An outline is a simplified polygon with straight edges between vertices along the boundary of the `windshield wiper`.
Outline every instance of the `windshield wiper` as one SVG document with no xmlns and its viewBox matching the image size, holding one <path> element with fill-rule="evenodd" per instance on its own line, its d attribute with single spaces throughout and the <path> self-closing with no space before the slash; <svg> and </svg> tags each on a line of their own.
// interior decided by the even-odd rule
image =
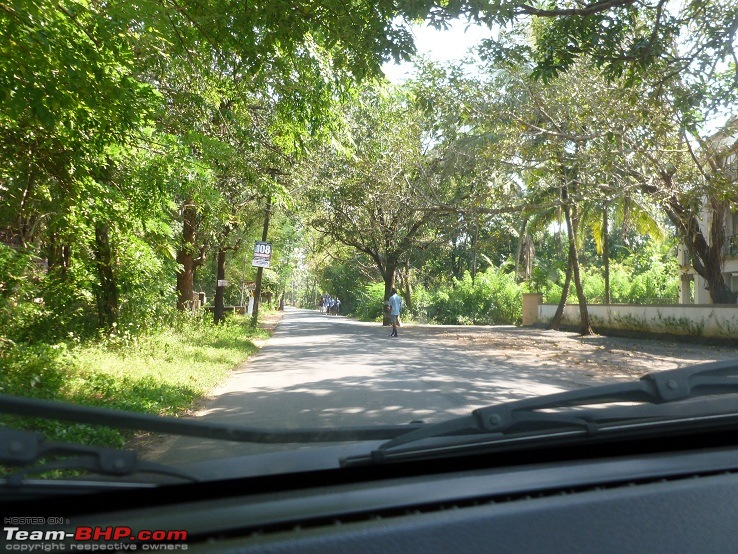
<svg viewBox="0 0 738 554">
<path fill-rule="evenodd" d="M 359 427 L 325 428 L 266 429 L 227 425 L 199 420 L 183 419 L 94 407 L 81 406 L 60 402 L 4 395 L 0 395 L 0 413 L 29 417 L 68 421 L 116 428 L 238 442 L 277 444 L 294 443 L 323 443 L 390 439 L 419 428 L 422 424 L 382 425 Z M 176 468 L 139 459 L 134 451 L 83 445 L 66 442 L 46 441 L 41 433 L 0 427 L 0 465 L 21 468 L 16 472 L 0 480 L 1 485 L 19 487 L 28 475 L 57 470 L 83 470 L 106 476 L 121 477 L 144 473 L 162 474 L 195 481 L 199 479 Z"/>
<path fill-rule="evenodd" d="M 4 395 L 0 394 L 0 412 L 5 414 L 75 422 L 124 429 L 229 441 L 271 444 L 298 443 L 313 443 L 359 441 L 390 439 L 419 428 L 422 424 L 418 423 L 331 428 L 319 428 L 269 429 L 229 425 L 199 420 L 160 416 L 102 408 L 75 405 L 62 402 Z"/>
<path fill-rule="evenodd" d="M 19 430 L 0 427 L 0 465 L 26 468 L 6 476 L 3 482 L 9 486 L 20 486 L 27 475 L 57 470 L 85 470 L 100 475 L 120 477 L 144 473 L 154 473 L 178 477 L 188 480 L 196 481 L 198 479 L 188 473 L 172 467 L 156 463 L 139 460 L 135 451 L 81 445 L 65 442 L 46 441 L 42 434 L 36 432 Z M 48 459 L 53 459 L 47 463 L 38 463 Z"/>
<path fill-rule="evenodd" d="M 436 424 L 432 424 L 390 440 L 366 456 L 349 457 L 341 461 L 344 466 L 412 459 L 474 446 L 554 438 L 595 435 L 607 429 L 620 431 L 638 422 L 641 428 L 686 419 L 706 421 L 734 419 L 738 413 L 738 402 L 733 398 L 710 398 L 701 403 L 697 399 L 738 393 L 738 360 L 702 364 L 690 367 L 646 374 L 636 381 L 580 389 L 504 403 L 474 410 L 469 415 Z M 682 401 L 688 401 L 686 409 Z M 679 406 L 670 405 L 679 401 Z"/>
</svg>

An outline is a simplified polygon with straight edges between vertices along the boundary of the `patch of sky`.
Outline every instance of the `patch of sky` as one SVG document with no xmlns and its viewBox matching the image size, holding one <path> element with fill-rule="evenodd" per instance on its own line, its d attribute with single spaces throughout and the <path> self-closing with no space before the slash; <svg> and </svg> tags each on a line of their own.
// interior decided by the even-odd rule
<svg viewBox="0 0 738 554">
<path fill-rule="evenodd" d="M 447 29 L 439 29 L 423 24 L 412 24 L 411 28 L 415 41 L 417 55 L 442 63 L 459 61 L 468 57 L 473 59 L 473 51 L 482 40 L 491 36 L 490 29 L 479 25 L 471 24 L 462 20 L 451 21 Z M 411 78 L 415 71 L 414 64 L 410 62 L 396 63 L 388 61 L 382 68 L 388 80 L 394 83 L 399 83 Z"/>
</svg>

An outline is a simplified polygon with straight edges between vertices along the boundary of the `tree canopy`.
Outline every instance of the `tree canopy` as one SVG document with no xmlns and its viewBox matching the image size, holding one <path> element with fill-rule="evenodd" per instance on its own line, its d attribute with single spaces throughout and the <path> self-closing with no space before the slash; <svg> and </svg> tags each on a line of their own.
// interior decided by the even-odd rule
<svg viewBox="0 0 738 554">
<path fill-rule="evenodd" d="M 151 3 L 89 0 L 0 0 L 0 235 L 4 265 L 0 276 L 3 323 L 15 320 L 13 340 L 39 336 L 57 340 L 71 333 L 111 333 L 125 325 L 138 329 L 165 320 L 172 306 L 191 306 L 197 286 L 213 287 L 221 275 L 239 275 L 241 295 L 253 277 L 241 246 L 260 236 L 261 217 L 268 206 L 284 251 L 275 258 L 285 264 L 268 276 L 274 292 L 288 288 L 288 272 L 317 268 L 336 283 L 381 278 L 385 295 L 398 284 L 407 295 L 452 281 L 464 289 L 467 270 L 473 287 L 479 274 L 489 284 L 511 267 L 515 278 L 533 280 L 536 267 L 559 288 L 564 302 L 572 279 L 582 305 L 589 264 L 609 264 L 608 244 L 669 230 L 679 237 L 716 302 L 736 300 L 721 271 L 725 222 L 715 217 L 709 230 L 699 220 L 705 197 L 716 213 L 729 213 L 736 198 L 724 151 L 711 138 L 710 119 L 736 105 L 738 6 L 716 0 L 619 0 L 533 4 L 517 0 L 405 1 L 238 2 L 231 0 Z M 484 63 L 472 74 L 459 65 L 420 64 L 418 78 L 395 88 L 381 81 L 382 61 L 409 58 L 415 50 L 406 21 L 423 21 L 441 27 L 458 16 L 490 28 L 481 52 Z M 349 271 L 306 259 L 318 243 Z M 583 263 L 581 279 L 574 259 Z"/>
</svg>

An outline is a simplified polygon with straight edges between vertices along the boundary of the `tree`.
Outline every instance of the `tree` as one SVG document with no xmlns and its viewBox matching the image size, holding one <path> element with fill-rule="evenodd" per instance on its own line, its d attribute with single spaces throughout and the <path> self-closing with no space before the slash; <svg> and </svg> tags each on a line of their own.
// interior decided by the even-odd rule
<svg viewBox="0 0 738 554">
<path fill-rule="evenodd" d="M 554 5 L 543 8 L 528 6 L 498 5 L 469 16 L 481 21 L 512 21 L 521 13 L 534 16 L 530 41 L 520 40 L 523 33 L 500 33 L 501 40 L 488 42 L 486 55 L 495 60 L 533 65 L 533 76 L 549 81 L 576 67 L 577 61 L 585 61 L 598 69 L 612 83 L 617 85 L 632 107 L 631 114 L 641 115 L 619 132 L 625 139 L 615 151 L 623 158 L 618 165 L 629 166 L 621 175 L 639 183 L 640 190 L 662 205 L 690 253 L 695 269 L 707 282 L 714 302 L 735 302 L 735 296 L 725 282 L 721 272 L 722 257 L 719 221 L 709 230 L 710 240 L 703 232 L 699 223 L 702 200 L 706 193 L 712 208 L 718 208 L 726 181 L 714 167 L 707 171 L 701 168 L 720 158 L 702 148 L 700 156 L 690 149 L 690 143 L 705 145 L 705 125 L 720 107 L 734 104 L 738 90 L 738 69 L 737 58 L 738 8 L 733 4 L 709 0 L 692 2 L 598 2 L 569 7 Z"/>
<path fill-rule="evenodd" d="M 738 8 L 732 3 L 719 0 L 699 0 L 688 2 L 673 0 L 628 0 L 590 1 L 574 3 L 556 1 L 544 5 L 515 0 L 492 2 L 481 0 L 440 3 L 433 0 L 422 2 L 413 1 L 402 4 L 403 12 L 411 18 L 428 20 L 432 25 L 441 28 L 450 20 L 461 17 L 492 29 L 485 48 L 486 56 L 499 62 L 532 65 L 533 75 L 546 81 L 556 77 L 582 61 L 590 63 L 610 79 L 623 77 L 630 82 L 650 81 L 655 87 L 673 75 L 683 75 L 687 86 L 680 97 L 696 107 L 704 99 L 735 96 L 735 82 L 738 70 L 735 63 L 738 31 Z M 646 75 L 655 67 L 659 67 L 657 74 Z"/>
<path fill-rule="evenodd" d="M 194 274 L 219 226 L 211 208 L 232 191 L 218 189 L 224 183 L 249 181 L 255 171 L 268 172 L 275 166 L 263 163 L 263 151 L 270 148 L 283 152 L 298 150 L 309 135 L 316 135 L 331 122 L 333 103 L 355 79 L 379 73 L 380 62 L 389 57 L 406 58 L 413 49 L 409 32 L 395 21 L 395 3 L 327 0 L 297 5 L 284 1 L 243 4 L 232 0 L 194 1 L 176 5 L 117 1 L 40 0 L 36 2 L 1 2 L 0 17 L 4 40 L 0 52 L 0 80 L 4 101 L 0 113 L 0 183 L 5 201 L 0 208 L 0 224 L 3 240 L 48 255 L 50 273 L 69 279 L 76 263 L 84 266 L 86 275 L 97 280 L 83 285 L 98 296 L 100 325 L 111 326 L 128 298 L 122 296 L 121 267 L 127 265 L 116 242 L 122 229 L 133 233 L 125 238 L 156 237 L 154 250 L 169 253 L 172 233 L 148 233 L 150 218 L 181 233 L 177 255 L 182 268 L 178 274 L 179 308 L 190 303 Z M 137 182 L 152 197 L 167 200 L 148 204 L 157 214 L 128 209 L 139 200 L 124 179 L 153 167 L 141 152 L 158 152 L 161 163 L 151 179 Z M 207 154 L 232 148 L 251 153 L 249 163 L 237 166 L 231 153 L 225 170 Z M 100 181 L 100 167 L 110 167 L 109 177 Z M 89 244 L 92 256 L 82 251 Z"/>
<path fill-rule="evenodd" d="M 305 170 L 305 178 L 309 184 L 305 196 L 310 225 L 338 242 L 354 248 L 371 258 L 384 283 L 386 301 L 395 285 L 397 271 L 411 252 L 426 242 L 430 223 L 439 216 L 417 205 L 413 192 L 424 185 L 424 151 L 418 115 L 398 91 L 365 91 L 356 100 L 347 114 L 348 136 L 344 147 L 321 150 L 318 156 L 311 158 Z"/>
</svg>

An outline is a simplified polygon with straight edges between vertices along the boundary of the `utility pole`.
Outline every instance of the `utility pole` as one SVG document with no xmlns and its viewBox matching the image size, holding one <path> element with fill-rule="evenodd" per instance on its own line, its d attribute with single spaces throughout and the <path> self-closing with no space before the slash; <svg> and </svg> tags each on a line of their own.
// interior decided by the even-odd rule
<svg viewBox="0 0 738 554">
<path fill-rule="evenodd" d="M 256 282 L 254 294 L 254 304 L 252 316 L 252 325 L 256 327 L 258 319 L 258 313 L 261 296 L 261 290 L 263 267 L 258 267 L 257 270 Z M 266 243 L 270 218 L 271 206 L 271 196 L 267 196 L 266 208 L 265 213 L 262 236 L 262 241 Z"/>
</svg>

